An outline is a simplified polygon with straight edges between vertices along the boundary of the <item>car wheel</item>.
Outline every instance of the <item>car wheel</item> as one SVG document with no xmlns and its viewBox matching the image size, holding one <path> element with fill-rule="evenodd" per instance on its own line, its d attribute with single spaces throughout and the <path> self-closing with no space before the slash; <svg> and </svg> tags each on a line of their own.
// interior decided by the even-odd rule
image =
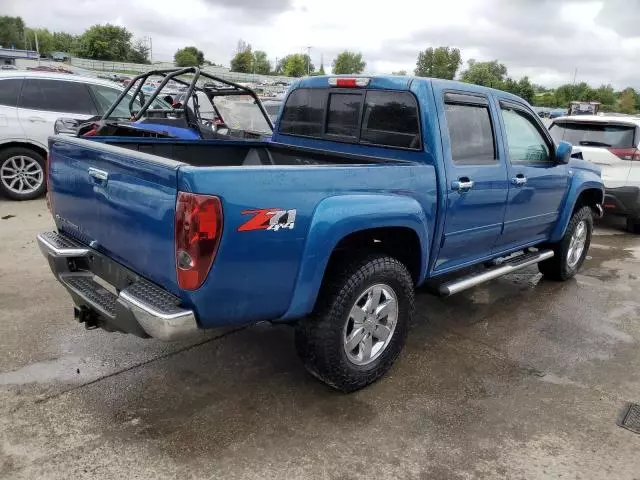
<svg viewBox="0 0 640 480">
<path fill-rule="evenodd" d="M 556 244 L 550 246 L 554 252 L 554 257 L 539 263 L 539 271 L 548 279 L 562 281 L 572 278 L 579 270 L 582 266 L 586 257 L 589 248 L 593 230 L 593 218 L 590 206 L 585 206 L 575 212 L 569 222 L 564 236 L 562 240 Z"/>
<path fill-rule="evenodd" d="M 8 198 L 15 200 L 28 200 L 36 198 L 44 194 L 46 188 L 45 173 L 45 160 L 40 153 L 28 148 L 18 147 L 12 147 L 0 151 L 0 194 Z"/>
<path fill-rule="evenodd" d="M 640 233 L 640 218 L 627 218 L 627 229 L 629 232 L 637 234 Z"/>
<path fill-rule="evenodd" d="M 355 261 L 339 271 L 329 272 L 319 296 L 315 310 L 312 315 L 298 322 L 296 329 L 296 345 L 298 353 L 308 371 L 327 384 L 344 392 L 351 392 L 373 383 L 387 372 L 399 354 L 404 344 L 408 327 L 414 308 L 414 287 L 412 279 L 406 267 L 396 259 L 382 255 L 370 255 Z"/>
</svg>

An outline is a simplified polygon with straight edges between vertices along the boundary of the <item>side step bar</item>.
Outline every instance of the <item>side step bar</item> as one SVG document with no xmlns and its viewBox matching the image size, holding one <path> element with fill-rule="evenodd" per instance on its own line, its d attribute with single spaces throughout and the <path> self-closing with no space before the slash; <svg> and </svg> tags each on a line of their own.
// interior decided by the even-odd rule
<svg viewBox="0 0 640 480">
<path fill-rule="evenodd" d="M 487 270 L 447 282 L 439 286 L 439 293 L 444 296 L 452 295 L 480 284 L 499 277 L 508 274 L 553 257 L 555 253 L 551 250 L 542 250 L 535 252 L 527 253 L 513 258 L 493 267 L 488 268 Z"/>
</svg>

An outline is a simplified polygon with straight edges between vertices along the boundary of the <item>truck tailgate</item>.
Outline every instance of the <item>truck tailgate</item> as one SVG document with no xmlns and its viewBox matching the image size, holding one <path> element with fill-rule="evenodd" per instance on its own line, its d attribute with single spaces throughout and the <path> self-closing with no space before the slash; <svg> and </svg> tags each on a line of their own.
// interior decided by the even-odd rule
<svg viewBox="0 0 640 480">
<path fill-rule="evenodd" d="M 174 216 L 177 191 L 177 171 L 182 163 L 88 140 L 68 137 L 50 137 L 49 178 L 50 199 L 57 226 L 61 230 L 171 291 L 178 292 L 175 275 L 174 234 Z"/>
</svg>

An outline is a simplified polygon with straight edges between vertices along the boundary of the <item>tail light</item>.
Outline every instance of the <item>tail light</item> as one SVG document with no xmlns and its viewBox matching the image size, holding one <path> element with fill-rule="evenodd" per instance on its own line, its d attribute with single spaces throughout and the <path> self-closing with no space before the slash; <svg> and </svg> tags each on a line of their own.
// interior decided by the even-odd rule
<svg viewBox="0 0 640 480">
<path fill-rule="evenodd" d="M 195 194 L 186 192 L 178 192 L 175 216 L 175 246 L 177 279 L 179 287 L 186 290 L 196 290 L 202 285 L 208 274 L 216 254 L 222 234 L 223 220 L 222 207 L 219 197 Z"/>
<path fill-rule="evenodd" d="M 370 79 L 366 77 L 329 77 L 328 82 L 329 86 L 336 87 L 348 88 L 365 87 L 369 84 Z"/>
<path fill-rule="evenodd" d="M 640 160 L 640 150 L 633 148 L 609 148 L 608 150 L 613 154 L 624 160 Z"/>
</svg>

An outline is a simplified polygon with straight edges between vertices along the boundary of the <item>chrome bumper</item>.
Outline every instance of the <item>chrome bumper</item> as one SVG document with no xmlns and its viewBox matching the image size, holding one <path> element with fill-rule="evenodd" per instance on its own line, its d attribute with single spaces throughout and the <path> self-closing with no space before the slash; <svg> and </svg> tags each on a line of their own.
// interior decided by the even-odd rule
<svg viewBox="0 0 640 480">
<path fill-rule="evenodd" d="M 179 299 L 155 284 L 141 277 L 94 250 L 79 243 L 67 236 L 54 232 L 46 232 L 38 235 L 37 239 L 40 249 L 49 262 L 52 272 L 68 291 L 76 304 L 76 316 L 90 327 L 99 327 L 112 331 L 119 331 L 166 341 L 170 341 L 185 337 L 199 330 L 194 312 L 180 307 Z M 112 292 L 96 280 L 96 276 L 103 271 L 109 278 L 99 277 L 112 285 L 117 293 Z"/>
</svg>

